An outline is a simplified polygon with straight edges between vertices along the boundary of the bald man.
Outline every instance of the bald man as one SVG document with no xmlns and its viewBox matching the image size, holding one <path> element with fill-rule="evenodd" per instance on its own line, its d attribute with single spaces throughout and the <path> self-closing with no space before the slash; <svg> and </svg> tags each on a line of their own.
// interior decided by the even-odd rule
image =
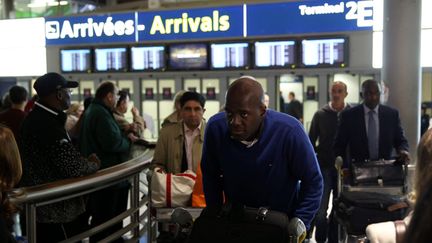
<svg viewBox="0 0 432 243">
<path fill-rule="evenodd" d="M 328 234 L 329 242 L 333 242 L 338 237 L 334 235 L 337 232 L 332 221 L 328 224 L 327 212 L 331 191 L 336 192 L 337 186 L 337 172 L 335 166 L 335 156 L 333 152 L 333 145 L 338 123 L 338 118 L 341 111 L 350 108 L 349 104 L 345 103 L 345 98 L 348 96 L 346 84 L 340 81 L 335 81 L 332 85 L 330 91 L 330 102 L 317 111 L 314 115 L 310 126 L 309 135 L 311 142 L 317 154 L 318 160 L 323 178 L 324 186 L 322 201 L 314 222 L 316 227 L 315 236 L 317 243 L 325 242 Z"/>
<path fill-rule="evenodd" d="M 207 206 L 217 206 L 223 203 L 223 193 L 228 201 L 251 207 L 267 207 L 273 210 L 284 212 L 291 218 L 297 217 L 303 221 L 308 229 L 319 206 L 322 193 L 322 178 L 314 151 L 301 123 L 293 117 L 266 108 L 264 101 L 264 93 L 260 84 L 252 77 L 241 77 L 230 85 L 226 97 L 225 111 L 217 114 L 210 118 L 206 130 L 203 149 L 202 166 L 204 190 Z"/>
</svg>

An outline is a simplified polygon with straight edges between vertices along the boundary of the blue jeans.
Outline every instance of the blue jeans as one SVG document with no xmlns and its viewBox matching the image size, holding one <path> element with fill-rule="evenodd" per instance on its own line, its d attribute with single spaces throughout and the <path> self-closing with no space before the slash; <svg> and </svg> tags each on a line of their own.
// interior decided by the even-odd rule
<svg viewBox="0 0 432 243">
<path fill-rule="evenodd" d="M 330 235 L 334 234 L 337 230 L 337 225 L 334 221 L 333 217 L 330 217 L 330 223 L 327 217 L 327 213 L 330 195 L 333 189 L 333 196 L 336 196 L 337 190 L 337 172 L 336 168 L 321 168 L 321 172 L 323 177 L 323 183 L 324 187 L 320 207 L 315 217 L 315 223 L 316 229 L 315 234 L 315 238 L 317 242 L 325 242 L 329 234 L 329 243 L 331 243 L 330 239 L 331 239 Z"/>
</svg>

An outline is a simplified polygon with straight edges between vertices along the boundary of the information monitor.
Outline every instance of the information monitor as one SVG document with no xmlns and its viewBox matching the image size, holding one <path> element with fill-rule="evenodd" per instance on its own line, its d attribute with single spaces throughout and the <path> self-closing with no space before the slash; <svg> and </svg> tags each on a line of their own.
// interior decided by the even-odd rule
<svg viewBox="0 0 432 243">
<path fill-rule="evenodd" d="M 102 72 L 107 71 L 127 71 L 127 48 L 125 47 L 116 47 L 114 48 L 95 48 L 95 63 L 96 71 Z"/>
<path fill-rule="evenodd" d="M 302 40 L 302 62 L 303 66 L 345 66 L 346 59 L 345 57 L 346 53 L 345 48 L 347 43 L 345 38 L 329 38 L 325 39 L 308 39 Z"/>
<path fill-rule="evenodd" d="M 211 67 L 216 69 L 231 68 L 244 68 L 249 66 L 249 43 L 225 43 L 223 44 L 211 44 Z"/>
<path fill-rule="evenodd" d="M 87 48 L 85 49 L 61 49 L 60 51 L 61 67 L 61 71 L 64 72 L 90 72 L 91 70 L 91 49 Z"/>
</svg>

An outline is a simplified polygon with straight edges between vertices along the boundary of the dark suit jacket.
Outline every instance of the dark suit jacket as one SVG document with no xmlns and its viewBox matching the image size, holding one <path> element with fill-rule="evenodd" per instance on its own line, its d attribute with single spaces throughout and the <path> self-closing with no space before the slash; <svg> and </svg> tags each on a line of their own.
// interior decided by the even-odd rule
<svg viewBox="0 0 432 243">
<path fill-rule="evenodd" d="M 334 147 L 336 156 L 341 156 L 345 158 L 345 161 L 349 161 L 354 160 L 358 162 L 369 159 L 368 142 L 364 114 L 364 109 L 363 105 L 358 105 L 341 113 L 340 121 L 336 135 Z M 383 105 L 379 105 L 378 111 L 379 123 L 379 158 L 388 159 L 392 158 L 393 147 L 396 151 L 403 150 L 408 151 L 408 143 L 403 131 L 400 120 L 398 111 L 390 107 Z M 348 155 L 346 154 L 347 150 L 348 146 Z"/>
</svg>

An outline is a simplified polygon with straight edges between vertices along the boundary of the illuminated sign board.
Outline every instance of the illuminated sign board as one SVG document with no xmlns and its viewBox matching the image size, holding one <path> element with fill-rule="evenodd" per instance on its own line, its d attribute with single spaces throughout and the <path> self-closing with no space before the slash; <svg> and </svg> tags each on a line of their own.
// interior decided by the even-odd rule
<svg viewBox="0 0 432 243">
<path fill-rule="evenodd" d="M 105 15 L 52 18 L 46 18 L 45 31 L 47 45 L 81 44 L 92 43 L 141 42 L 159 40 L 165 40 L 214 38 L 243 37 L 243 6 L 229 6 L 231 7 L 210 8 L 183 10 L 176 10 L 153 12 L 140 12 Z"/>
<path fill-rule="evenodd" d="M 67 44 L 101 43 L 112 42 L 135 42 L 135 34 L 139 26 L 135 25 L 135 13 L 125 13 L 121 14 L 102 15 L 92 16 L 83 16 L 54 18 L 46 18 L 45 26 L 46 45 Z"/>
<path fill-rule="evenodd" d="M 204 8 L 185 10 L 174 10 L 155 12 L 138 12 L 138 23 L 142 24 L 146 26 L 146 30 L 138 33 L 138 41 L 170 40 L 176 40 L 180 39 L 185 40 L 215 38 L 243 37 L 243 5 L 213 8 Z"/>
<path fill-rule="evenodd" d="M 247 36 L 267 36 L 297 34 L 311 33 L 334 32 L 372 30 L 373 22 L 373 1 L 347 1 L 329 0 L 325 1 L 319 0 L 311 0 L 307 1 L 278 3 L 252 4 L 247 6 Z M 266 16 L 264 18 L 259 16 Z"/>
<path fill-rule="evenodd" d="M 248 4 L 220 7 L 138 12 L 99 15 L 91 16 L 74 16 L 55 18 L 46 18 L 45 31 L 47 45 L 61 45 L 99 43 L 116 43 L 120 42 L 135 43 L 140 43 L 152 41 L 215 39 L 267 36 L 278 36 L 294 34 L 372 30 L 373 22 L 373 1 L 369 0 L 358 1 L 316 0 L 275 3 Z"/>
</svg>

